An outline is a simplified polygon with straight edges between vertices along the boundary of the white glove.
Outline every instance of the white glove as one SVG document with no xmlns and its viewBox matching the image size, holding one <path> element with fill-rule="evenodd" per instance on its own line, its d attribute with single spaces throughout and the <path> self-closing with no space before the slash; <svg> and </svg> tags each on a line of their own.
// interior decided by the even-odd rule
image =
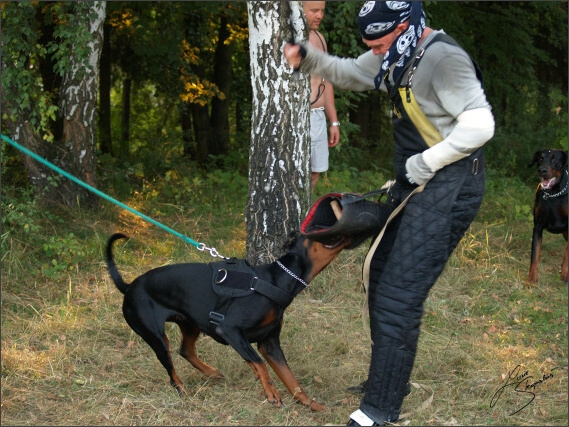
<svg viewBox="0 0 569 427">
<path fill-rule="evenodd" d="M 435 174 L 427 165 L 424 160 L 422 153 L 414 155 L 407 159 L 405 166 L 406 172 L 406 176 L 408 180 L 411 184 L 420 185 L 427 183 Z"/>
</svg>

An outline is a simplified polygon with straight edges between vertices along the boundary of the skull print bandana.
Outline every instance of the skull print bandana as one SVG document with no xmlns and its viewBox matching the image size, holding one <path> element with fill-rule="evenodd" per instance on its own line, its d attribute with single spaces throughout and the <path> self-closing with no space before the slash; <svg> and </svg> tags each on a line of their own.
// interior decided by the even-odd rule
<svg viewBox="0 0 569 427">
<path fill-rule="evenodd" d="M 383 37 L 395 30 L 398 24 L 410 20 L 409 28 L 395 40 L 385 55 L 379 72 L 374 81 L 377 90 L 379 88 L 386 72 L 395 62 L 396 64 L 393 75 L 396 80 L 411 57 L 412 53 L 423 33 L 426 23 L 426 17 L 420 1 L 405 2 L 387 1 L 369 1 L 364 4 L 359 13 L 358 20 L 358 26 L 363 39 L 373 40 Z"/>
</svg>

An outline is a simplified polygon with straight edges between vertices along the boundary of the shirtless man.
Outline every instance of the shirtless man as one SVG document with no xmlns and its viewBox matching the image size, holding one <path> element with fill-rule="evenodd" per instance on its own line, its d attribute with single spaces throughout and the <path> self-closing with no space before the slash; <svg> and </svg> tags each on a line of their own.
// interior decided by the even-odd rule
<svg viewBox="0 0 569 427">
<path fill-rule="evenodd" d="M 311 74 L 310 82 L 311 90 L 310 109 L 310 126 L 311 148 L 312 188 L 314 188 L 319 178 L 319 174 L 328 170 L 329 147 L 335 147 L 339 141 L 339 124 L 334 99 L 334 90 L 332 84 L 316 74 Z M 327 52 L 327 43 L 318 29 L 323 18 L 326 1 L 302 1 L 309 29 L 309 43 L 317 49 Z M 326 117 L 331 124 L 327 132 Z M 328 132 L 331 137 L 328 139 Z"/>
</svg>

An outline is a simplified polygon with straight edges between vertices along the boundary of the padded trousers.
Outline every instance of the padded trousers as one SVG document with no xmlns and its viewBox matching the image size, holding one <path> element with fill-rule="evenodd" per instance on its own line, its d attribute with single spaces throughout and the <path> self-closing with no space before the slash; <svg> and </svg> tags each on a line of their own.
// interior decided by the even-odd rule
<svg viewBox="0 0 569 427">
<path fill-rule="evenodd" d="M 424 302 L 431 288 L 443 270 L 449 258 L 475 217 L 482 202 L 485 186 L 485 174 L 482 149 L 472 155 L 438 171 L 422 192 L 411 197 L 403 210 L 389 225 L 373 256 L 370 266 L 369 297 L 370 328 L 373 345 L 368 379 L 364 396 L 360 404 L 360 409 L 377 423 L 394 422 L 398 419 L 416 354 Z"/>
</svg>

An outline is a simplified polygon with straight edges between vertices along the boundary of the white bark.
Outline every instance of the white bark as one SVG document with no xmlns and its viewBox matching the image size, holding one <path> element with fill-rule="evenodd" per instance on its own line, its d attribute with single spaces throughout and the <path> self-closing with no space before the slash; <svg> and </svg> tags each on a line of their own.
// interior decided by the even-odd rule
<svg viewBox="0 0 569 427">
<path fill-rule="evenodd" d="M 63 143 L 68 156 L 62 166 L 73 174 L 81 178 L 90 185 L 96 186 L 95 171 L 96 129 L 96 120 L 98 85 L 99 61 L 102 49 L 103 33 L 103 24 L 105 19 L 106 1 L 96 1 L 91 8 L 91 13 L 85 16 L 83 24 L 92 36 L 88 43 L 89 53 L 87 60 L 82 63 L 78 57 L 72 55 L 73 67 L 64 74 L 61 87 L 62 95 L 60 102 L 60 109 L 64 119 L 63 132 Z M 72 200 L 77 196 L 76 191 L 71 191 Z M 82 46 L 74 46 L 74 51 L 85 48 Z M 90 193 L 89 198 L 93 200 Z"/>
<path fill-rule="evenodd" d="M 304 39 L 305 26 L 300 1 L 247 1 L 249 21 L 249 37 L 251 77 L 253 91 L 251 129 L 251 140 L 249 160 L 249 193 L 245 215 L 247 230 L 247 259 L 254 264 L 271 261 L 282 252 L 282 247 L 290 231 L 297 229 L 309 206 L 311 178 L 310 165 L 309 112 L 310 89 L 308 75 L 293 72 L 286 64 L 283 54 L 283 48 L 295 31 L 295 39 Z"/>
</svg>

